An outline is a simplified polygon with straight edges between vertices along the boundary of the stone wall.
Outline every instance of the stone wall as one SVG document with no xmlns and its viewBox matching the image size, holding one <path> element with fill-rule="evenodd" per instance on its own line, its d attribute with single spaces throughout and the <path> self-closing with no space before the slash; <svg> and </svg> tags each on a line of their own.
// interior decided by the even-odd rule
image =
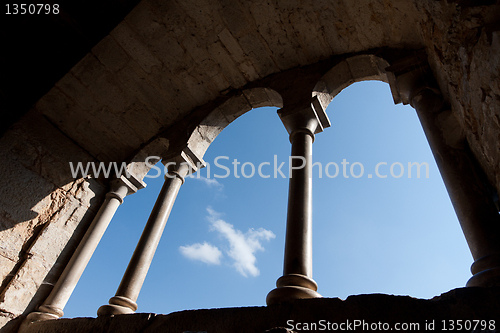
<svg viewBox="0 0 500 333">
<path fill-rule="evenodd" d="M 27 312 L 44 299 L 82 236 L 82 232 L 90 222 L 98 207 L 105 189 L 102 184 L 93 179 L 72 179 L 68 161 L 87 163 L 93 159 L 57 129 L 35 110 L 31 110 L 0 139 L 0 276 L 1 280 L 0 295 L 0 328 L 10 320 Z"/>
<path fill-rule="evenodd" d="M 487 289 L 477 288 L 463 288 L 453 290 L 431 300 L 416 299 L 408 296 L 400 296 L 377 294 L 349 296 L 345 301 L 337 298 L 302 299 L 266 307 L 251 307 L 184 311 L 172 313 L 168 315 L 158 315 L 151 313 L 143 313 L 110 317 L 63 319 L 54 321 L 36 322 L 25 326 L 22 333 L 85 333 L 89 332 L 102 333 L 173 333 L 188 332 L 197 333 L 208 332 L 228 333 L 301 332 L 318 332 L 353 331 L 360 332 L 385 332 L 398 329 L 408 332 L 422 332 L 443 331 L 443 320 L 447 330 L 452 332 L 450 321 L 462 320 L 462 325 L 469 321 L 468 325 L 474 324 L 473 320 L 477 320 L 476 332 L 498 332 L 500 301 L 500 290 L 496 288 Z M 358 324 L 365 324 L 369 326 L 354 326 L 356 319 Z M 405 324 L 413 326 L 401 326 Z"/>
<path fill-rule="evenodd" d="M 119 162 L 148 143 L 158 143 L 164 151 L 171 144 L 159 135 L 163 129 L 184 126 L 194 129 L 197 124 L 189 118 L 195 110 L 234 93 L 236 102 L 243 101 L 240 109 L 229 103 L 228 112 L 242 111 L 259 105 L 250 94 L 264 93 L 267 105 L 281 105 L 263 89 L 244 89 L 248 85 L 264 79 L 275 85 L 279 74 L 289 71 L 303 89 L 307 69 L 338 55 L 372 51 L 384 54 L 389 48 L 411 50 L 425 46 L 433 72 L 441 89 L 466 133 L 467 140 L 493 187 L 500 191 L 500 11 L 497 6 L 479 6 L 483 1 L 465 6 L 467 1 L 361 1 L 298 1 L 292 5 L 288 1 L 272 3 L 265 1 L 235 1 L 216 6 L 204 1 L 203 11 L 194 11 L 192 4 L 180 0 L 164 7 L 155 1 L 144 1 L 111 34 L 106 37 L 78 64 L 31 110 L 0 139 L 0 327 L 17 317 L 31 311 L 45 298 L 102 202 L 105 186 L 95 179 L 73 179 L 68 163 L 114 160 Z M 197 130 L 212 126 L 216 136 L 219 124 L 205 120 Z M 15 330 L 17 322 L 6 325 L 1 331 Z M 33 325 L 43 331 L 53 323 Z M 243 90 L 238 96 L 235 89 Z"/>
<path fill-rule="evenodd" d="M 419 10 L 426 14 L 421 24 L 421 29 L 423 38 L 432 68 L 442 90 L 447 96 L 455 114 L 466 131 L 467 140 L 472 150 L 485 171 L 492 186 L 500 193 L 500 38 L 500 6 L 461 6 L 454 2 L 442 1 L 417 1 Z"/>
</svg>

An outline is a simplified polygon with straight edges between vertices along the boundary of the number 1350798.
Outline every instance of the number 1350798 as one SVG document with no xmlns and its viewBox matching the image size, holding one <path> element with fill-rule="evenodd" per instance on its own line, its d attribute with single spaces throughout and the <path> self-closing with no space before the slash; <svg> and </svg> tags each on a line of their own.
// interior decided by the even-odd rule
<svg viewBox="0 0 500 333">
<path fill-rule="evenodd" d="M 24 15 L 29 14 L 33 15 L 44 14 L 59 14 L 59 4 L 6 4 L 6 10 L 5 14 L 10 15 Z"/>
</svg>

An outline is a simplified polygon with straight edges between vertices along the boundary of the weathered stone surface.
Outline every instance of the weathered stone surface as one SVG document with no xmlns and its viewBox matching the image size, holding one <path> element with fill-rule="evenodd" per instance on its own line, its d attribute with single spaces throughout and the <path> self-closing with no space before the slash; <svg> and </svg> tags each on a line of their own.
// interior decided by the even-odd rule
<svg viewBox="0 0 500 333">
<path fill-rule="evenodd" d="M 65 261 L 75 245 L 67 242 L 75 236 L 77 241 L 79 236 L 74 234 L 78 227 L 83 228 L 95 212 L 89 206 L 99 203 L 104 187 L 94 180 L 74 179 L 68 162 L 89 162 L 93 160 L 90 156 L 58 130 L 33 109 L 0 140 L 1 173 L 0 196 L 0 253 L 2 285 L 0 292 L 0 313 L 4 313 L 2 322 L 22 314 L 26 309 L 41 286 L 47 278 L 53 283 L 63 265 L 59 264 L 59 269 L 55 269 L 57 261 L 62 257 Z"/>
<path fill-rule="evenodd" d="M 66 319 L 33 323 L 25 329 L 25 333 L 101 332 L 105 333 L 120 332 L 134 333 L 179 332 L 262 332 L 279 328 L 285 333 L 287 328 L 291 331 L 306 331 L 311 332 L 332 331 L 331 324 L 350 323 L 350 330 L 354 330 L 354 321 L 358 320 L 360 325 L 364 322 L 368 324 L 385 324 L 394 329 L 396 323 L 419 324 L 418 328 L 414 327 L 413 331 L 426 331 L 426 324 L 434 322 L 435 331 L 442 330 L 442 320 L 494 320 L 498 323 L 499 300 L 500 293 L 499 289 L 466 288 L 468 289 L 456 289 L 430 300 L 417 299 L 406 296 L 398 296 L 377 294 L 349 296 L 345 301 L 335 298 L 325 298 L 301 300 L 265 307 L 232 308 L 175 312 L 168 315 L 160 315 L 143 313 L 110 317 Z M 383 332 L 383 328 L 375 328 L 368 331 Z M 329 321 L 331 330 L 326 330 L 326 326 Z M 325 327 L 319 325 L 322 319 Z M 356 331 L 362 331 L 359 325 Z M 315 329 L 311 324 L 316 323 Z"/>
<path fill-rule="evenodd" d="M 459 143 L 464 134 L 458 125 L 464 128 L 468 143 L 492 183 L 500 191 L 500 38 L 498 26 L 500 10 L 489 1 L 320 0 L 250 1 L 175 0 L 171 1 L 144 0 L 97 45 L 88 45 L 89 54 L 74 59 L 75 66 L 53 86 L 53 81 L 44 91 L 50 90 L 21 121 L 0 139 L 0 258 L 3 278 L 0 305 L 0 324 L 43 301 L 43 291 L 34 296 L 40 286 L 49 287 L 64 266 L 65 258 L 76 245 L 78 237 L 97 209 L 104 187 L 94 179 L 73 179 L 67 162 L 127 161 L 129 169 L 141 179 L 150 170 L 143 160 L 152 154 L 163 157 L 187 145 L 201 156 L 224 127 L 252 108 L 270 105 L 282 108 L 284 99 L 300 96 L 291 103 L 308 102 L 319 79 L 335 65 L 335 71 L 328 73 L 317 87 L 323 107 L 337 92 L 356 80 L 379 78 L 383 68 L 374 66 L 369 55 L 383 55 L 394 60 L 401 54 L 425 48 L 434 74 L 444 96 L 452 106 L 455 117 L 439 119 L 449 127 L 457 127 L 446 139 L 452 146 Z M 160 322 L 166 317 L 131 317 L 131 323 L 114 319 L 97 319 L 113 330 Z M 333 300 L 327 305 L 345 315 L 363 312 L 351 306 L 356 298 L 342 303 L 348 307 L 336 307 L 340 300 Z M 243 312 L 271 316 L 278 315 L 270 308 Z M 205 312 L 191 312 L 190 321 L 203 323 Z M 208 312 L 216 316 L 236 315 L 235 309 Z M 371 297 L 365 305 L 386 302 L 384 297 Z M 65 13 L 63 22 L 81 22 L 69 13 Z M 422 311 L 432 310 L 435 303 L 426 300 Z M 169 325 L 178 325 L 172 318 L 184 315 L 174 314 L 168 317 Z M 205 328 L 181 325 L 183 330 L 201 330 Z M 365 57 L 366 62 L 355 62 L 353 57 Z M 483 309 L 478 301 L 470 307 Z M 454 314 L 467 314 L 458 308 Z M 99 35 L 98 22 L 94 34 Z"/>
<path fill-rule="evenodd" d="M 125 51 L 148 73 L 152 71 L 154 67 L 161 67 L 162 64 L 150 51 L 139 36 L 130 27 L 126 22 L 126 21 L 116 27 L 110 34 Z"/>
<path fill-rule="evenodd" d="M 0 277 L 1 281 L 4 281 L 9 275 L 15 266 L 17 262 L 17 260 L 15 260 L 8 258 L 2 254 L 0 254 Z"/>
<path fill-rule="evenodd" d="M 124 67 L 131 59 L 116 41 L 114 38 L 108 35 L 97 44 L 92 50 L 92 54 L 94 54 L 97 59 L 111 71 L 118 71 Z"/>
<path fill-rule="evenodd" d="M 342 1 L 245 1 L 220 2 L 212 1 L 172 1 L 167 5 L 151 0 L 143 0 L 136 8 L 80 61 L 57 85 L 59 91 L 51 91 L 39 104 L 39 110 L 48 116 L 66 134 L 99 159 L 118 160 L 130 157 L 138 147 L 155 138 L 163 128 L 167 128 L 190 113 L 233 89 L 239 89 L 249 83 L 297 66 L 306 66 L 338 54 L 343 54 L 381 47 L 421 47 L 421 37 L 416 28 L 418 20 L 423 16 L 412 2 L 397 0 L 378 2 L 368 0 Z M 97 136 L 104 136 L 108 145 L 94 142 Z M 140 114 L 149 114 L 153 123 L 148 127 L 149 120 Z"/>
<path fill-rule="evenodd" d="M 461 124 L 466 130 L 467 140 L 478 160 L 486 171 L 488 177 L 493 186 L 500 192 L 500 142 L 498 134 L 500 130 L 500 79 L 500 60 L 498 56 L 500 52 L 500 40 L 497 25 L 500 15 L 498 6 L 491 7 L 485 6 L 460 7 L 453 3 L 448 3 L 444 1 L 418 2 L 419 10 L 427 13 L 427 19 L 421 23 L 422 33 L 433 69 L 441 89 L 448 94 L 449 100 Z"/>
</svg>

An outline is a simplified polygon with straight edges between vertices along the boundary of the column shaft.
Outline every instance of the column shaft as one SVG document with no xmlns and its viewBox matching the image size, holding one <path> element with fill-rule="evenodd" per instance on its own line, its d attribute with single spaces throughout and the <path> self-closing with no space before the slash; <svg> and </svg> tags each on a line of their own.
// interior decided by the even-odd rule
<svg viewBox="0 0 500 333">
<path fill-rule="evenodd" d="M 320 105 L 313 100 L 312 104 L 288 111 L 283 109 L 278 112 L 283 123 L 289 134 L 292 146 L 291 153 L 291 172 L 289 184 L 284 263 L 283 275 L 276 282 L 277 287 L 267 294 L 266 303 L 270 305 L 295 299 L 322 297 L 317 292 L 317 284 L 312 278 L 312 145 L 314 141 L 314 135 L 330 125 L 328 118 Z"/>
<path fill-rule="evenodd" d="M 104 201 L 99 210 L 78 246 L 49 295 L 42 305 L 38 309 L 38 311 L 30 313 L 27 318 L 28 321 L 33 321 L 51 319 L 56 319 L 63 316 L 63 310 L 101 239 L 116 211 L 123 201 L 123 198 L 130 193 L 135 193 L 138 189 L 123 177 L 111 181 L 111 190 L 107 193 Z"/>
<path fill-rule="evenodd" d="M 154 255 L 172 208 L 179 190 L 189 169 L 188 164 L 180 164 L 177 169 L 165 177 L 165 181 L 139 241 L 120 284 L 114 297 L 110 298 L 109 305 L 105 305 L 99 308 L 98 315 L 108 315 L 132 313 L 138 308 L 136 302 Z"/>
<path fill-rule="evenodd" d="M 295 158 L 292 161 L 291 177 L 289 181 L 288 207 L 287 216 L 285 248 L 284 271 L 284 275 L 293 274 L 299 274 L 312 277 L 312 177 L 311 173 L 312 155 L 312 147 L 313 139 L 311 135 L 305 132 L 295 132 L 292 138 L 292 157 L 304 157 L 306 165 L 299 169 L 294 169 L 303 165 L 303 160 Z"/>
<path fill-rule="evenodd" d="M 425 89 L 412 97 L 412 105 L 416 110 L 452 202 L 475 262 L 471 269 L 474 275 L 466 285 L 471 286 L 486 286 L 500 283 L 500 217 L 495 205 L 491 194 L 485 184 L 486 179 L 466 142 L 461 145 L 450 146 L 450 138 L 449 131 L 456 129 L 447 127 L 445 119 L 453 116 L 451 110 L 446 109 L 442 112 L 439 106 L 443 105 L 442 97 L 429 89 Z"/>
</svg>

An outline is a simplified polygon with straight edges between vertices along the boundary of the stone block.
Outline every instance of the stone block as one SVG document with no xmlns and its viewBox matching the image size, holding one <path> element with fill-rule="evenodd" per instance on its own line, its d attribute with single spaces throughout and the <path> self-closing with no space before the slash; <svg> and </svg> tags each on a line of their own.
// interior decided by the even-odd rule
<svg viewBox="0 0 500 333">
<path fill-rule="evenodd" d="M 125 17 L 125 21 L 129 24 L 131 28 L 135 31 L 142 37 L 149 40 L 158 38 L 160 36 L 169 33 L 161 23 L 160 17 L 157 12 L 159 6 L 158 6 L 151 1 L 140 1 L 135 8 Z"/>
<path fill-rule="evenodd" d="M 358 56 L 350 57 L 346 59 L 346 61 L 352 74 L 353 79 L 357 82 L 361 81 L 370 80 L 380 80 L 382 73 L 381 69 L 377 61 L 377 57 L 370 55 L 360 55 Z"/>
<path fill-rule="evenodd" d="M 177 73 L 178 71 L 185 70 L 186 65 L 183 60 L 190 59 L 190 55 L 186 51 L 180 44 L 177 38 L 176 38 L 170 34 L 164 34 L 153 40 L 151 40 L 148 46 L 153 54 L 157 57 L 163 60 L 164 63 L 169 65 L 162 70 L 167 70 L 173 73 Z"/>
<path fill-rule="evenodd" d="M 58 129 L 54 127 L 51 123 L 36 110 L 32 109 L 0 140 L 0 148 L 5 145 L 10 145 L 10 156 L 27 168 L 40 175 L 57 186 L 64 186 L 68 181 L 72 181 L 72 176 L 70 171 L 69 162 L 77 163 L 78 162 L 86 163 L 94 160 L 89 154 L 71 140 Z"/>
<path fill-rule="evenodd" d="M 193 65 L 199 66 L 203 61 L 210 58 L 210 57 L 206 48 L 206 42 L 197 38 L 193 36 L 188 36 L 180 42 L 180 46 L 184 49 L 186 53 L 192 60 Z"/>
<path fill-rule="evenodd" d="M 256 108 L 268 106 L 273 106 L 271 100 L 270 102 L 269 96 L 264 88 L 251 88 L 253 89 L 249 89 L 243 90 L 243 94 L 247 99 L 252 108 Z"/>
<path fill-rule="evenodd" d="M 309 64 L 303 50 L 299 47 L 299 43 L 297 39 L 288 37 L 293 33 L 293 28 L 287 24 L 287 19 L 282 17 L 283 13 L 277 8 L 277 4 L 270 3 L 264 4 L 260 2 L 252 2 L 250 6 L 252 17 L 256 24 L 259 33 L 268 48 L 271 52 L 271 57 L 278 68 L 282 70 L 288 69 L 302 65 Z"/>
<path fill-rule="evenodd" d="M 222 43 L 229 52 L 233 58 L 237 63 L 241 63 L 245 61 L 245 55 L 238 42 L 234 37 L 229 31 L 226 27 L 218 35 L 219 38 Z"/>
<path fill-rule="evenodd" d="M 332 3 L 328 1 L 318 0 L 320 1 L 313 1 L 312 5 L 315 9 L 314 12 L 317 13 L 318 23 L 322 28 L 322 35 L 325 45 L 331 50 L 329 54 L 339 54 L 352 52 L 350 45 L 356 44 L 348 36 L 350 35 L 349 28 L 349 22 L 341 19 L 346 16 L 345 9 L 342 2 L 336 2 Z M 326 33 L 327 30 L 330 33 Z"/>
<path fill-rule="evenodd" d="M 346 87 L 355 82 L 348 64 L 346 61 L 342 61 L 333 67 L 328 73 L 323 76 L 321 80 L 326 83 L 327 91 L 331 96 L 332 99 Z"/>
<path fill-rule="evenodd" d="M 187 36 L 181 43 L 182 48 L 186 51 L 186 55 L 193 59 L 188 61 L 193 65 L 186 71 L 191 75 L 198 79 L 198 86 L 195 88 L 199 90 L 201 85 L 204 85 L 209 92 L 209 95 L 216 97 L 220 91 L 227 89 L 229 85 L 227 81 L 221 73 L 221 69 L 219 65 L 210 58 L 207 46 L 207 41 L 191 36 Z"/>
<path fill-rule="evenodd" d="M 209 52 L 211 56 L 219 65 L 222 69 L 232 87 L 235 88 L 239 88 L 245 85 L 247 81 L 239 69 L 234 61 L 227 52 L 222 46 L 220 42 L 213 44 L 209 46 Z"/>
<path fill-rule="evenodd" d="M 151 169 L 151 165 L 155 165 L 157 163 L 161 160 L 161 156 L 166 156 L 168 151 L 169 143 L 168 139 L 162 138 L 157 138 L 140 151 L 139 153 L 132 158 L 131 162 L 129 162 L 127 168 L 130 174 L 134 175 L 137 179 L 142 181 Z"/>
<path fill-rule="evenodd" d="M 185 36 L 194 35 L 201 41 L 206 42 L 207 45 L 217 41 L 217 33 L 224 24 L 220 14 L 222 5 L 220 2 L 215 3 L 210 0 L 185 0 L 178 2 L 180 8 L 186 13 L 188 17 L 186 21 L 190 23 L 184 25 L 186 29 Z M 196 7 L 196 11 L 192 9 Z"/>
<path fill-rule="evenodd" d="M 82 206 L 89 208 L 89 211 L 93 211 L 94 215 L 101 206 L 95 203 L 103 202 L 105 194 L 108 190 L 106 185 L 104 185 L 99 181 L 94 178 L 86 178 L 83 182 L 82 186 L 78 187 L 76 191 L 75 196 L 81 202 Z"/>
<path fill-rule="evenodd" d="M 0 314 L 0 327 L 5 327 L 6 324 L 14 318 L 7 316 L 6 316 L 2 314 Z"/>
<path fill-rule="evenodd" d="M 201 106 L 207 103 L 213 99 L 218 95 L 218 92 L 210 91 L 208 87 L 204 86 L 203 82 L 198 79 L 198 77 L 194 77 L 187 72 L 180 72 L 178 76 L 184 88 L 192 97 L 196 103 L 196 106 Z"/>
<path fill-rule="evenodd" d="M 238 64 L 238 67 L 245 78 L 250 82 L 257 80 L 260 78 L 251 60 L 247 60 L 243 62 Z"/>
<path fill-rule="evenodd" d="M 218 64 L 214 63 L 211 67 L 212 68 L 218 68 L 217 73 L 214 75 L 210 77 L 210 79 L 214 86 L 219 92 L 220 93 L 225 94 L 230 88 L 230 84 L 224 75 L 225 74 L 222 74 Z"/>
<path fill-rule="evenodd" d="M 91 53 L 89 53 L 71 69 L 71 72 L 87 87 L 91 85 L 98 79 L 107 72 L 106 67 Z"/>
<path fill-rule="evenodd" d="M 63 252 L 67 258 L 74 250 L 77 244 L 68 245 L 68 241 L 73 237 L 75 232 L 82 223 L 88 225 L 94 213 L 88 210 L 88 206 L 86 206 L 95 195 L 94 191 L 100 190 L 99 197 L 104 192 L 104 188 L 93 185 L 89 182 L 78 180 L 72 188 L 63 191 L 58 188 L 50 197 L 50 205 L 38 219 L 42 222 L 48 222 L 38 235 L 28 250 L 28 255 L 23 263 L 4 290 L 3 300 L 0 304 L 0 310 L 5 309 L 17 316 L 24 311 L 32 299 Z M 9 236 L 8 240 L 12 244 L 14 238 Z M 79 239 L 84 230 L 80 230 Z M 15 242 L 21 244 L 25 242 Z"/>
<path fill-rule="evenodd" d="M 50 194 L 54 189 L 54 185 L 47 180 L 36 174 L 15 161 L 4 151 L 0 151 L 0 157 L 1 163 L 0 168 L 2 176 L 0 179 L 0 207 L 7 213 L 7 217 L 17 223 L 25 222 L 35 218 L 43 212 L 43 206 L 47 205 L 50 201 Z"/>
<path fill-rule="evenodd" d="M 123 68 L 130 61 L 130 57 L 116 41 L 114 38 L 109 35 L 105 36 L 91 51 L 99 61 L 107 67 L 111 71 L 115 72 Z"/>
<path fill-rule="evenodd" d="M 88 110 L 98 108 L 102 101 L 97 102 L 97 100 L 93 97 L 91 93 L 70 71 L 62 78 L 56 83 L 56 87 L 58 87 L 64 94 L 68 96 L 77 103 L 84 109 Z"/>
<path fill-rule="evenodd" d="M 131 96 L 121 84 L 114 74 L 107 73 L 96 80 L 89 89 L 94 97 L 96 99 L 100 101 L 99 105 L 94 108 L 86 109 L 87 112 L 94 112 L 106 105 L 119 112 L 126 110 L 133 100 L 133 96 Z"/>
<path fill-rule="evenodd" d="M 22 314 L 33 297 L 42 283 L 50 268 L 50 263 L 45 262 L 42 258 L 32 257 L 26 260 L 7 286 L 3 293 L 3 297 L 0 303 L 0 311 L 12 313 L 14 316 L 18 316 Z"/>
<path fill-rule="evenodd" d="M 248 9 L 244 7 L 249 6 L 249 2 L 232 1 L 229 3 L 223 4 L 220 13 L 222 19 L 225 23 L 232 35 L 237 38 L 244 35 L 253 29 L 254 27 L 250 19 L 247 15 Z"/>
<path fill-rule="evenodd" d="M 70 226 L 65 228 L 60 225 L 67 221 L 70 214 L 66 213 L 61 215 L 59 219 L 57 219 L 45 227 L 29 250 L 29 253 L 38 260 L 43 260 L 44 267 L 53 265 L 66 245 L 74 230 L 75 225 L 71 222 Z M 77 209 L 75 208 L 69 211 L 72 212 Z M 75 204 L 73 202 L 69 205 Z M 59 220 L 59 223 L 56 222 Z"/>
<path fill-rule="evenodd" d="M 7 226 L 3 223 L 1 223 L 2 230 L 0 232 L 0 256 L 1 256 L 15 263 L 19 261 L 22 254 L 23 248 L 28 240 L 33 236 L 34 229 L 35 223 L 25 222 L 21 223 L 11 224 L 9 228 L 4 228 Z M 4 220 L 0 216 L 0 221 Z"/>
<path fill-rule="evenodd" d="M 169 90 L 162 89 L 161 85 L 157 82 L 155 82 L 155 78 L 145 73 L 143 69 L 135 62 L 129 62 L 125 68 L 116 73 L 122 89 L 133 95 L 135 99 L 131 100 L 130 106 L 127 107 L 126 111 L 133 111 L 134 104 L 139 102 L 143 104 L 145 108 L 152 118 L 159 124 L 170 123 L 176 114 L 176 110 L 172 106 L 175 102 L 175 98 L 169 94 Z"/>
<path fill-rule="evenodd" d="M 142 332 L 155 333 L 234 332 L 250 333 L 263 332 L 298 332 L 302 331 L 317 332 L 322 331 L 319 323 L 324 322 L 325 328 L 337 327 L 331 323 L 345 323 L 344 327 L 353 326 L 353 321 L 360 320 L 359 325 L 365 323 L 375 331 L 383 331 L 402 326 L 403 322 L 416 331 L 439 330 L 442 326 L 441 319 L 460 318 L 496 318 L 500 305 L 498 300 L 499 288 L 461 288 L 433 298 L 432 300 L 418 299 L 407 296 L 400 296 L 377 294 L 349 296 L 345 301 L 338 298 L 299 299 L 272 306 L 189 310 L 163 315 L 140 313 L 110 317 L 63 319 L 33 323 L 24 333 L 104 332 L 109 333 L 120 332 L 137 333 Z M 486 324 L 490 324 L 490 319 L 486 319 Z M 435 323 L 434 327 L 428 324 Z M 312 323 L 316 324 L 314 329 Z"/>
<path fill-rule="evenodd" d="M 207 141 L 212 142 L 229 123 L 227 119 L 219 109 L 216 109 L 210 113 L 197 127 L 197 129 L 201 136 L 207 140 Z"/>
<path fill-rule="evenodd" d="M 163 66 L 162 62 L 156 57 L 142 41 L 142 39 L 129 25 L 126 21 L 122 21 L 116 28 L 112 30 L 110 34 L 125 51 L 129 55 L 148 73 L 152 72 L 153 68 Z"/>
<path fill-rule="evenodd" d="M 145 142 L 136 133 L 131 126 L 126 123 L 123 118 L 123 109 L 121 112 L 117 112 L 106 106 L 95 112 L 95 116 L 92 125 L 101 129 L 102 132 L 107 134 L 113 144 L 114 149 L 117 157 L 114 161 L 119 163 L 131 154 L 136 148 L 140 146 Z M 135 130 L 139 132 L 139 129 Z"/>
<path fill-rule="evenodd" d="M 249 67 L 251 65 L 255 70 L 257 76 L 254 80 L 258 78 L 262 78 L 267 76 L 278 71 L 278 69 L 275 63 L 271 57 L 271 53 L 269 49 L 265 44 L 260 34 L 254 33 L 250 33 L 240 37 L 238 40 L 241 47 L 248 56 L 246 61 Z"/>
<path fill-rule="evenodd" d="M 4 257 L 0 252 L 0 278 L 1 284 L 7 278 L 9 277 L 11 273 L 17 262 L 18 261 L 13 261 L 12 259 Z"/>
<path fill-rule="evenodd" d="M 107 154 L 113 155 L 113 148 L 112 141 L 108 140 L 102 140 L 96 139 L 106 135 L 104 133 L 90 125 L 90 119 L 88 119 L 86 112 L 72 100 L 64 94 L 55 86 L 41 99 L 35 104 L 35 109 L 43 114 L 50 120 L 65 134 L 83 147 L 91 155 L 99 157 L 99 159 L 105 161 L 114 159 Z"/>
<path fill-rule="evenodd" d="M 204 155 L 206 151 L 212 142 L 207 138 L 203 137 L 203 136 L 198 129 L 197 127 L 191 135 L 188 141 L 188 148 L 195 154 L 201 158 L 203 158 Z"/>
<path fill-rule="evenodd" d="M 259 75 L 255 69 L 254 62 L 250 60 L 250 57 L 247 57 L 244 52 L 240 45 L 238 40 L 230 33 L 228 29 L 223 29 L 219 34 L 219 38 L 222 43 L 231 56 L 234 60 L 243 75 L 249 81 L 253 81 L 259 78 Z"/>
<path fill-rule="evenodd" d="M 196 105 L 195 101 L 187 90 L 183 89 L 182 82 L 173 76 L 169 76 L 169 72 L 165 71 L 163 72 L 159 72 L 155 78 L 157 78 L 160 85 L 159 92 L 165 93 L 169 95 L 168 100 L 169 104 L 168 108 L 168 112 L 163 111 L 165 118 L 166 116 L 178 119 L 180 119 L 176 117 L 181 117 L 182 110 L 188 109 L 192 110 Z"/>
<path fill-rule="evenodd" d="M 272 89 L 266 88 L 264 88 L 269 98 L 270 104 L 271 102 L 270 106 L 281 108 L 283 107 L 283 99 L 281 95 L 276 91 Z"/>
<path fill-rule="evenodd" d="M 349 23 L 355 28 L 350 31 L 351 39 L 355 41 L 357 45 L 354 49 L 357 51 L 363 49 L 370 49 L 382 44 L 384 35 L 383 32 L 382 25 L 367 18 L 375 17 L 379 13 L 381 9 L 375 9 L 375 7 L 382 7 L 384 4 L 372 3 L 367 7 L 366 2 L 353 2 L 344 7 L 347 9 L 347 15 L 353 19 Z"/>
<path fill-rule="evenodd" d="M 304 11 L 306 12 L 290 10 L 288 17 L 289 20 L 292 24 L 294 32 L 295 38 L 299 41 L 301 49 L 303 49 L 310 64 L 326 58 L 332 51 L 326 46 L 328 45 L 323 36 L 324 27 L 319 23 L 317 12 L 313 11 Z M 314 1 L 310 1 L 307 6 L 314 7 Z"/>
<path fill-rule="evenodd" d="M 157 120 L 153 117 L 154 113 L 150 111 L 150 109 L 140 101 L 134 101 L 125 113 L 122 115 L 123 119 L 128 126 L 133 129 L 142 142 L 147 142 L 158 134 L 162 126 Z"/>
<path fill-rule="evenodd" d="M 226 101 L 218 107 L 221 111 L 223 115 L 227 118 L 230 123 L 236 119 L 240 116 L 252 109 L 252 105 L 250 104 L 248 100 L 243 93 L 237 95 L 232 97 Z"/>
</svg>

